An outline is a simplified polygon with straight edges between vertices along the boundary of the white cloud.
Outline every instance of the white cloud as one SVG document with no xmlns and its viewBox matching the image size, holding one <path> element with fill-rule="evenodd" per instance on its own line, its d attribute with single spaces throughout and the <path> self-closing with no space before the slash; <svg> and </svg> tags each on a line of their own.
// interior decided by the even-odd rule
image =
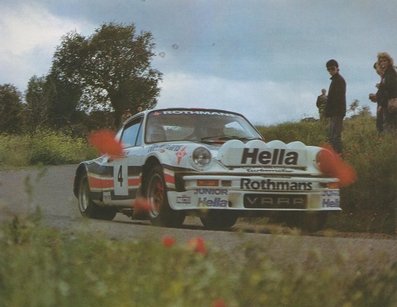
<svg viewBox="0 0 397 307">
<path fill-rule="evenodd" d="M 181 107 L 214 108 L 224 109 L 238 112 L 244 114 L 252 123 L 267 125 L 292 120 L 299 120 L 304 117 L 311 116 L 317 117 L 317 111 L 315 105 L 316 93 L 307 88 L 305 84 L 289 83 L 280 83 L 269 81 L 237 81 L 208 76 L 197 76 L 180 73 L 168 74 L 164 76 L 161 94 L 158 105 L 159 108 L 168 107 Z"/>
<path fill-rule="evenodd" d="M 52 58 L 56 47 L 60 42 L 62 36 L 69 32 L 74 30 L 78 31 L 90 27 L 89 23 L 53 16 L 46 8 L 31 4 L 23 4 L 16 7 L 2 7 L 0 23 L 0 36 L 2 40 L 0 47 L 0 65 L 3 71 L 1 77 L 0 83 L 11 83 L 16 85 L 20 90 L 24 90 L 30 77 L 35 74 L 38 75 L 47 73 L 50 67 Z"/>
</svg>

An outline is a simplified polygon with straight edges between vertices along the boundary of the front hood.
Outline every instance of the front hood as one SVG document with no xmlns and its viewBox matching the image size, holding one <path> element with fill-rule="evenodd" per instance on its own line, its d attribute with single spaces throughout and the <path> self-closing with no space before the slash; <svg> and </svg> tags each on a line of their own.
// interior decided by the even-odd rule
<svg viewBox="0 0 397 307">
<path fill-rule="evenodd" d="M 219 162 L 228 167 L 276 167 L 297 168 L 301 169 L 313 165 L 313 161 L 317 153 L 320 149 L 319 147 L 307 146 L 301 142 L 293 142 L 287 144 L 281 141 L 277 140 L 266 143 L 260 140 L 254 140 L 244 143 L 238 140 L 232 140 L 227 142 L 220 147 L 216 158 Z"/>
<path fill-rule="evenodd" d="M 239 140 L 230 140 L 221 145 L 211 145 L 185 142 L 176 144 L 159 144 L 150 146 L 148 150 L 150 155 L 156 155 L 162 163 L 172 166 L 184 168 L 192 168 L 207 172 L 222 172 L 226 171 L 255 173 L 266 172 L 278 173 L 293 172 L 303 172 L 318 173 L 319 171 L 316 166 L 316 156 L 321 148 L 312 146 L 307 146 L 301 142 L 293 142 L 287 144 L 278 140 L 266 143 L 260 140 L 254 140 L 244 143 Z M 205 147 L 211 152 L 212 158 L 212 162 L 206 167 L 202 169 L 198 169 L 192 162 L 192 154 L 197 147 Z"/>
</svg>

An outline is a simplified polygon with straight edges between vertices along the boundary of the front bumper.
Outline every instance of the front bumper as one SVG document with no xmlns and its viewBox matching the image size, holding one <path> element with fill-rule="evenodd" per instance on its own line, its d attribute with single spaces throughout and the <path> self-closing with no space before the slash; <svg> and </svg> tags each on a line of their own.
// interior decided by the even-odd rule
<svg viewBox="0 0 397 307">
<path fill-rule="evenodd" d="M 175 210 L 199 210 L 206 209 L 227 210 L 260 211 L 340 211 L 340 197 L 338 188 L 333 188 L 339 180 L 335 178 L 298 177 L 250 176 L 245 177 L 237 176 L 202 176 L 191 175 L 183 177 L 185 188 L 184 192 L 172 191 L 167 192 L 169 204 Z"/>
</svg>

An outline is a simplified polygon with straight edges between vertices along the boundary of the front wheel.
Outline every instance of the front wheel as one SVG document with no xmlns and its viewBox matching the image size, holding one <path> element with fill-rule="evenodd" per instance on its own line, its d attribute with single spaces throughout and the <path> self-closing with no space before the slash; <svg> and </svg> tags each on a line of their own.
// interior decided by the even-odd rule
<svg viewBox="0 0 397 307">
<path fill-rule="evenodd" d="M 158 165 L 153 168 L 149 174 L 146 185 L 146 196 L 150 203 L 150 207 L 149 216 L 152 224 L 159 226 L 174 227 L 178 227 L 182 225 L 185 218 L 184 213 L 179 211 L 173 210 L 169 205 L 167 196 L 166 191 L 166 187 L 164 179 L 162 167 Z"/>
<path fill-rule="evenodd" d="M 101 207 L 95 204 L 92 200 L 90 194 L 90 190 L 88 182 L 87 173 L 81 176 L 79 183 L 78 198 L 78 202 L 79 210 L 82 216 L 90 218 L 106 220 L 112 220 L 115 216 L 117 212 L 114 208 L 106 207 Z"/>
</svg>

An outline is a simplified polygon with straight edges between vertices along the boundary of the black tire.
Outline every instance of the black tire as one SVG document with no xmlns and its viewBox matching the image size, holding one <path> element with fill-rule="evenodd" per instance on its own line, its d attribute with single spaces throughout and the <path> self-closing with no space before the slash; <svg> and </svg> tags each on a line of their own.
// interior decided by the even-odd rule
<svg viewBox="0 0 397 307">
<path fill-rule="evenodd" d="M 200 219 L 205 228 L 215 230 L 223 230 L 230 229 L 236 222 L 238 217 L 235 213 L 231 212 L 225 212 L 222 210 L 214 210 L 212 211 L 208 211 L 206 215 L 200 217 Z"/>
<path fill-rule="evenodd" d="M 78 196 L 78 204 L 79 210 L 82 216 L 90 218 L 105 220 L 111 220 L 116 216 L 117 210 L 113 208 L 107 207 L 101 207 L 95 204 L 92 200 L 90 194 L 90 190 L 87 175 L 83 174 L 80 179 L 79 183 Z"/>
<path fill-rule="evenodd" d="M 149 217 L 153 225 L 169 227 L 180 227 L 183 223 L 185 218 L 185 214 L 183 212 L 174 210 L 169 206 L 166 190 L 166 185 L 164 179 L 163 171 L 161 165 L 155 165 L 151 170 L 149 174 L 145 185 L 146 189 L 145 194 L 146 197 L 150 203 Z"/>
</svg>

